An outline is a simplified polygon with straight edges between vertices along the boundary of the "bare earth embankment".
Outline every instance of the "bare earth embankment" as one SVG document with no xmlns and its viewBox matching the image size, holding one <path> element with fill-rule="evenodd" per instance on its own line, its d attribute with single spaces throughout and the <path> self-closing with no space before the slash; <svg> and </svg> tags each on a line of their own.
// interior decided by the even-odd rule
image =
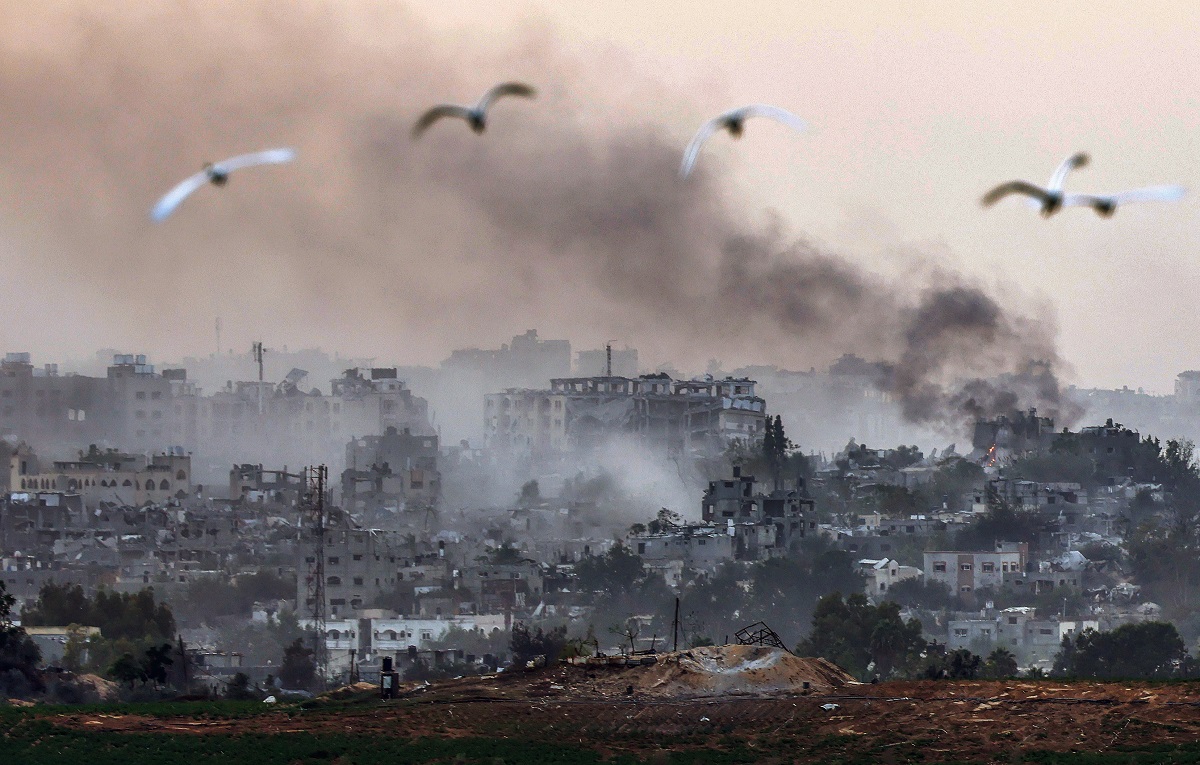
<svg viewBox="0 0 1200 765">
<path fill-rule="evenodd" d="M 57 728 L 78 732 L 185 736 L 308 735 L 454 740 L 519 740 L 532 746 L 575 746 L 599 757 L 664 762 L 938 762 L 955 761 L 1127 762 L 1200 761 L 1200 684 L 941 681 L 858 684 L 829 662 L 798 658 L 777 649 L 728 646 L 661 655 L 653 665 L 559 665 L 540 670 L 403 686 L 401 699 L 381 703 L 369 687 L 346 690 L 300 707 L 253 710 L 244 715 L 208 715 L 164 712 L 58 710 L 48 719 Z"/>
</svg>

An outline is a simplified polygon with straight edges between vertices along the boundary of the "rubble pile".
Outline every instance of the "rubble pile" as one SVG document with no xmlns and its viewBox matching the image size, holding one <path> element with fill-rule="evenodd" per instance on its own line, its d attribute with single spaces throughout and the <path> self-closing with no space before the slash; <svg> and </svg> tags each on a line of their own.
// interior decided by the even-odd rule
<svg viewBox="0 0 1200 765">
<path fill-rule="evenodd" d="M 825 659 L 797 657 L 782 649 L 764 646 L 727 645 L 695 648 L 661 655 L 655 665 L 640 669 L 632 669 L 624 673 L 637 690 L 660 696 L 687 697 L 736 694 L 761 695 L 800 693 L 829 693 L 856 681 L 848 673 Z"/>
</svg>

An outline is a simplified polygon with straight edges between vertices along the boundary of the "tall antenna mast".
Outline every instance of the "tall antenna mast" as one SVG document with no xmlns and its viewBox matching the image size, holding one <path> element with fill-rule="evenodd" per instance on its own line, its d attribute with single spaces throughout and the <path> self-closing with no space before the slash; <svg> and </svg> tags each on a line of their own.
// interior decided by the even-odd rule
<svg viewBox="0 0 1200 765">
<path fill-rule="evenodd" d="M 606 343 L 606 377 L 612 377 L 612 345 L 611 342 Z"/>
<path fill-rule="evenodd" d="M 261 341 L 253 342 L 252 351 L 258 367 L 258 412 L 261 418 L 263 412 L 263 395 L 262 391 L 264 378 L 264 374 L 263 357 L 265 350 Z"/>
<path fill-rule="evenodd" d="M 309 613 L 314 630 L 313 657 L 318 683 L 324 684 L 328 669 L 326 638 L 325 566 L 326 498 L 327 466 L 307 467 L 304 472 L 305 490 L 303 504 L 305 523 L 310 536 L 311 554 L 306 580 L 306 599 L 310 608 Z"/>
<path fill-rule="evenodd" d="M 215 322 L 216 344 L 216 356 L 219 358 L 221 354 L 221 341 L 220 337 L 222 326 L 222 322 L 220 317 L 216 317 Z"/>
</svg>

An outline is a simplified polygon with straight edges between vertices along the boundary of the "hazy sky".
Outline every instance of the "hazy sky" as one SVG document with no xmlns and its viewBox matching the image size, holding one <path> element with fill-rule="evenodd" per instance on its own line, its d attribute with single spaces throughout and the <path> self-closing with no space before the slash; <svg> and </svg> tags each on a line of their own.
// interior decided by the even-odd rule
<svg viewBox="0 0 1200 765">
<path fill-rule="evenodd" d="M 675 358 L 800 364 L 825 362 L 831 350 L 772 354 L 770 344 L 711 343 L 629 314 L 629 305 L 580 294 L 569 264 L 548 275 L 483 251 L 525 246 L 502 228 L 479 235 L 470 212 L 422 189 L 442 176 L 432 156 L 452 156 L 454 184 L 469 183 L 470 161 L 492 162 L 494 147 L 559 105 L 582 133 L 650 126 L 681 148 L 703 118 L 731 106 L 762 100 L 792 109 L 816 127 L 801 136 L 769 123 L 751 123 L 741 142 L 715 137 L 699 158 L 728 210 L 785 241 L 804 239 L 888 280 L 936 265 L 960 272 L 1048 325 L 1076 384 L 1170 390 L 1177 371 L 1200 366 L 1200 247 L 1200 155 L 1193 149 L 1200 116 L 1200 5 L 1193 2 L 1005 4 L 949 3 L 508 1 L 369 4 L 260 2 L 244 15 L 225 3 L 57 3 L 48 10 L 24 0 L 0 0 L 0 262 L 9 278 L 0 345 L 51 360 L 111 346 L 173 359 L 212 349 L 214 316 L 223 317 L 225 346 L 315 345 L 402 362 L 436 363 L 455 345 L 495 345 L 531 326 L 586 346 L 610 339 L 640 347 L 647 362 L 687 339 Z M 1064 155 L 1088 150 L 1094 162 L 1069 181 L 1073 191 L 1109 191 L 1160 183 L 1183 183 L 1197 193 L 1180 203 L 1128 206 L 1107 221 L 1080 209 L 1045 220 L 1015 202 L 984 211 L 977 199 L 992 184 L 1017 177 L 1043 183 Z M 402 131 L 431 99 L 469 100 L 494 80 L 526 78 L 544 87 L 536 105 L 507 104 L 481 150 L 450 129 L 414 148 Z M 207 159 L 276 143 L 298 145 L 302 162 L 202 191 L 161 228 L 144 220 L 153 198 Z M 372 153 L 349 181 L 340 178 L 348 124 L 358 147 L 393 141 L 400 180 L 367 177 L 389 169 Z M 383 270 L 377 280 L 361 269 L 345 279 L 329 274 L 349 257 Z M 339 246 L 338 221 L 357 244 Z M 286 15 L 289 34 L 275 37 L 274 25 Z M 499 184 L 472 203 L 494 203 Z M 301 183 L 304 196 L 278 187 Z M 268 117 L 248 111 L 258 100 Z"/>
</svg>

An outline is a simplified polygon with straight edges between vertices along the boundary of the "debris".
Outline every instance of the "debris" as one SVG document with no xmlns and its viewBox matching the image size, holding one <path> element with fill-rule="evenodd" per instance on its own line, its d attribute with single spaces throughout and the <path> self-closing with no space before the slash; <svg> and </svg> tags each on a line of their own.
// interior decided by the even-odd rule
<svg viewBox="0 0 1200 765">
<path fill-rule="evenodd" d="M 781 639 L 765 622 L 760 621 L 736 631 L 735 636 L 741 645 L 769 646 L 787 650 Z"/>
<path fill-rule="evenodd" d="M 833 703 L 826 703 L 822 704 L 820 708 L 826 711 L 832 711 L 838 709 L 840 705 Z"/>
<path fill-rule="evenodd" d="M 263 703 L 268 704 L 273 704 L 277 703 L 277 698 L 273 695 L 271 695 L 266 697 L 263 701 Z"/>
</svg>

